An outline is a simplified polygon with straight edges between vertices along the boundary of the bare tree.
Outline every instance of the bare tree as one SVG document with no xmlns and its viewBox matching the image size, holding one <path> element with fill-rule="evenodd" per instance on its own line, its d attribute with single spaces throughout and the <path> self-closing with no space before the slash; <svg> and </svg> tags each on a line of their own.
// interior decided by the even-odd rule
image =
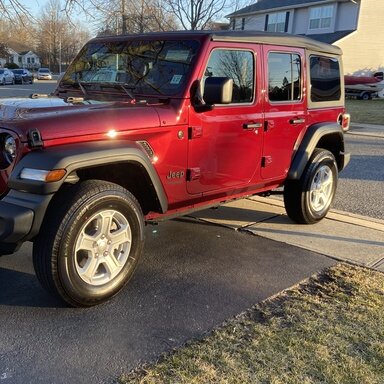
<svg viewBox="0 0 384 384">
<path fill-rule="evenodd" d="M 194 30 L 205 29 L 209 23 L 229 9 L 229 0 L 165 0 L 166 6 L 173 12 L 180 23 L 185 30 Z"/>
<path fill-rule="evenodd" d="M 38 21 L 35 37 L 37 44 L 36 49 L 44 65 L 49 66 L 52 70 L 61 71 L 62 64 L 67 65 L 74 57 L 83 44 L 89 39 L 89 34 L 78 25 L 73 24 L 69 22 L 63 10 L 63 6 L 60 0 L 50 0 Z"/>
<path fill-rule="evenodd" d="M 5 44 L 0 42 L 0 58 L 6 58 L 8 56 L 8 52 L 7 47 Z"/>
<path fill-rule="evenodd" d="M 16 20 L 23 21 L 23 17 L 28 16 L 30 16 L 30 13 L 28 9 L 18 0 L 0 0 L 0 15 L 1 19 L 14 20 Z"/>
<path fill-rule="evenodd" d="M 21 20 L 17 19 L 12 21 L 4 18 L 0 20 L 0 41 L 7 49 L 11 48 L 18 52 L 32 50 L 35 48 L 34 30 L 34 24 L 27 18 L 23 16 Z M 8 52 L 5 56 L 3 51 L 3 53 L 0 57 L 5 58 L 9 56 Z"/>
<path fill-rule="evenodd" d="M 166 10 L 162 5 L 162 0 L 139 0 L 135 1 L 123 0 L 92 0 L 96 7 L 98 17 L 94 18 L 94 23 L 101 34 L 105 33 L 112 34 L 139 33 L 153 31 L 177 29 L 178 26 L 175 17 Z"/>
</svg>

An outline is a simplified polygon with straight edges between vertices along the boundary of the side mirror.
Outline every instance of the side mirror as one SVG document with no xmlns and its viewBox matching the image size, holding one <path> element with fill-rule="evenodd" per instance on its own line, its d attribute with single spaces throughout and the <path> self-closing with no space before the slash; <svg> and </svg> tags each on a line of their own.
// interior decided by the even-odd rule
<svg viewBox="0 0 384 384">
<path fill-rule="evenodd" d="M 233 83 L 233 79 L 225 77 L 207 77 L 205 81 L 204 88 L 204 93 L 203 98 L 204 102 L 210 105 L 219 104 L 228 104 L 232 102 Z"/>
</svg>

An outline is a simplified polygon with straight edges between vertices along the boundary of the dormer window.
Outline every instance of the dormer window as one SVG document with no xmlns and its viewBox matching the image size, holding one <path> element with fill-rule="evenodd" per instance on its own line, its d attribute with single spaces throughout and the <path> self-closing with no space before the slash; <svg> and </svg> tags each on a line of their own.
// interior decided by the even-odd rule
<svg viewBox="0 0 384 384">
<path fill-rule="evenodd" d="M 310 14 L 309 29 L 323 29 L 330 28 L 333 15 L 333 10 L 334 8 L 331 4 L 330 6 L 316 7 L 310 9 Z"/>
<path fill-rule="evenodd" d="M 289 12 L 280 12 L 278 13 L 274 13 L 266 15 L 265 27 L 265 31 L 272 32 L 287 32 L 288 28 Z"/>
</svg>

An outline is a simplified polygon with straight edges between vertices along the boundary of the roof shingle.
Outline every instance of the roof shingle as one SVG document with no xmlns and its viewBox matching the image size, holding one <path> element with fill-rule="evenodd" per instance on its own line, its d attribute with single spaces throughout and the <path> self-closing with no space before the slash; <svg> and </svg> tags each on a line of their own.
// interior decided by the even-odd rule
<svg viewBox="0 0 384 384">
<path fill-rule="evenodd" d="M 329 0 L 258 0 L 256 3 L 243 8 L 227 16 L 227 17 L 231 17 L 248 13 L 270 10 L 270 9 L 287 8 L 299 6 L 314 3 L 329 2 Z"/>
</svg>

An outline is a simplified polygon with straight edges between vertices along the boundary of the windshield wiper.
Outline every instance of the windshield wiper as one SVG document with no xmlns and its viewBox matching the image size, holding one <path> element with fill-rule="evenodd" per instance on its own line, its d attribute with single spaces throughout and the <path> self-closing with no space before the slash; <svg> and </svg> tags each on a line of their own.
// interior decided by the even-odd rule
<svg viewBox="0 0 384 384">
<path fill-rule="evenodd" d="M 101 88 L 106 87 L 114 88 L 114 89 L 118 88 L 124 91 L 126 95 L 130 97 L 130 98 L 133 102 L 137 101 L 135 95 L 130 91 L 135 89 L 136 87 L 135 86 L 124 83 L 116 82 L 103 82 L 91 81 L 89 82 L 78 82 L 79 85 L 85 94 L 87 94 L 87 92 L 84 87 L 84 85 L 97 86 Z"/>
<path fill-rule="evenodd" d="M 116 83 L 116 85 L 119 85 L 124 92 L 133 100 L 131 101 L 136 101 L 136 98 L 135 95 L 130 91 L 133 90 L 137 87 L 133 86 L 130 86 L 127 84 L 120 83 Z"/>
<path fill-rule="evenodd" d="M 88 93 L 84 87 L 82 83 L 82 81 L 78 80 L 77 83 L 78 84 L 80 89 L 84 95 L 84 96 L 88 97 L 89 96 Z"/>
</svg>

